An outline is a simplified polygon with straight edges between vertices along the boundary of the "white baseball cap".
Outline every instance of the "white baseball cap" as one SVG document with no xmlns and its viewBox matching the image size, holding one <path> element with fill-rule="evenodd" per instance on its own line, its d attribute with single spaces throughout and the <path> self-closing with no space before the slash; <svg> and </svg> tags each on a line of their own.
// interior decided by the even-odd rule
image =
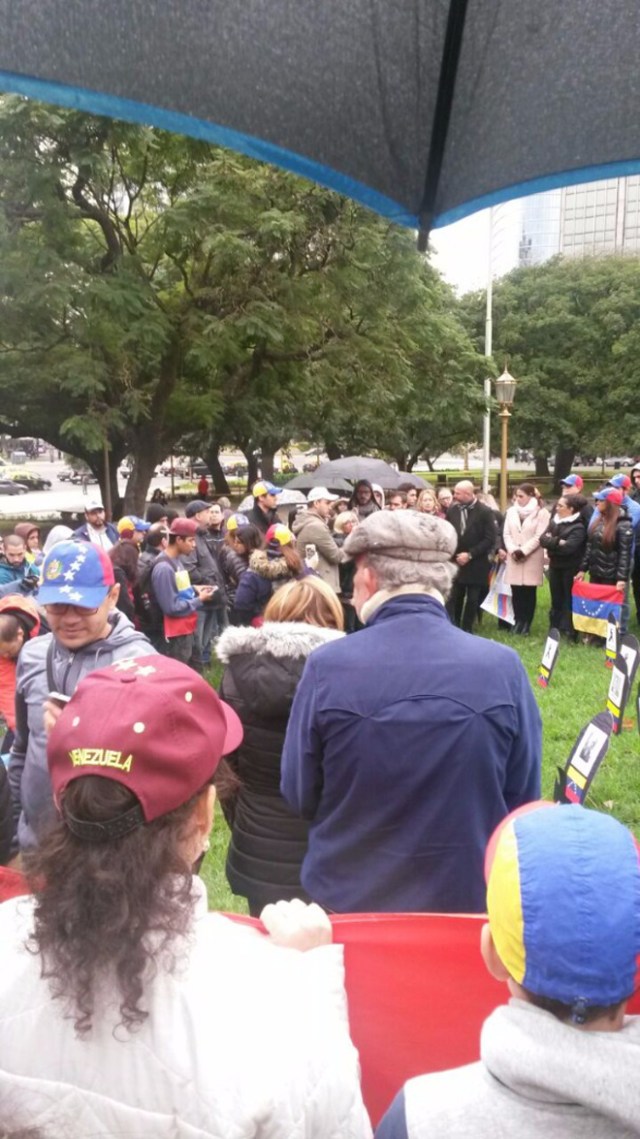
<svg viewBox="0 0 640 1139">
<path fill-rule="evenodd" d="M 339 496 L 329 492 L 327 488 L 322 486 L 312 488 L 307 497 L 308 504 L 321 500 L 332 501 L 338 501 Z"/>
</svg>

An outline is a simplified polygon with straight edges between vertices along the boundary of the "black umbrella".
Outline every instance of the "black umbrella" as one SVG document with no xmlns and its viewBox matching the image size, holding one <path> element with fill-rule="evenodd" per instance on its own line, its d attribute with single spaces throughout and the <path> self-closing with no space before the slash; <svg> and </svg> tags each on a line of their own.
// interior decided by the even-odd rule
<svg viewBox="0 0 640 1139">
<path fill-rule="evenodd" d="M 320 464 L 315 473 L 319 484 L 326 485 L 325 480 L 337 477 L 355 482 L 362 479 L 377 483 L 384 489 L 396 489 L 402 480 L 399 476 L 398 471 L 382 460 L 370 457 L 350 456 Z"/>
<path fill-rule="evenodd" d="M 316 486 L 324 486 L 333 493 L 345 493 L 350 497 L 353 489 L 352 485 L 343 478 L 332 476 L 327 478 L 319 477 L 318 473 L 318 469 L 311 472 L 306 472 L 299 475 L 288 481 L 286 485 L 287 489 L 307 492 Z"/>
<path fill-rule="evenodd" d="M 208 139 L 293 170 L 352 197 L 400 223 L 423 228 L 448 223 L 485 205 L 555 186 L 631 173 L 640 169 L 640 133 L 636 127 L 640 88 L 640 25 L 636 0 L 350 0 L 346 3 L 309 0 L 53 0 L 43 3 L 0 0 L 0 89 Z"/>
<path fill-rule="evenodd" d="M 409 484 L 419 490 L 423 489 L 429 484 L 425 479 L 418 475 L 411 472 L 398 471 L 398 473 L 400 484 Z"/>
</svg>

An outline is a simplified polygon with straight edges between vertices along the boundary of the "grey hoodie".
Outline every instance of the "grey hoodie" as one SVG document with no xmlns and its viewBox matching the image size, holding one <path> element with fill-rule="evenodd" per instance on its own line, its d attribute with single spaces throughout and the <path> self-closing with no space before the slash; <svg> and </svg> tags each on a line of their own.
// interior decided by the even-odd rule
<svg viewBox="0 0 640 1139">
<path fill-rule="evenodd" d="M 480 1063 L 409 1080 L 376 1131 L 376 1139 L 493 1139 L 500 1136 L 516 1136 L 520 1139 L 623 1139 L 640 1134 L 640 1017 L 629 1017 L 618 1032 L 584 1032 L 525 1002 L 513 999 L 508 1006 L 497 1008 L 482 1026 Z"/>
<path fill-rule="evenodd" d="M 81 679 L 90 672 L 122 659 L 147 655 L 155 652 L 146 637 L 136 629 L 124 614 L 116 610 L 111 619 L 112 631 L 108 637 L 91 643 L 75 652 L 66 649 L 49 634 L 35 638 L 24 647 L 20 655 L 16 677 L 16 731 L 9 764 L 9 777 L 14 811 L 14 851 L 37 844 L 37 831 L 55 817 L 46 756 L 46 737 L 43 718 L 43 704 L 50 690 L 46 664 L 49 646 L 54 641 L 52 664 L 54 690 L 66 695 L 72 695 Z"/>
</svg>

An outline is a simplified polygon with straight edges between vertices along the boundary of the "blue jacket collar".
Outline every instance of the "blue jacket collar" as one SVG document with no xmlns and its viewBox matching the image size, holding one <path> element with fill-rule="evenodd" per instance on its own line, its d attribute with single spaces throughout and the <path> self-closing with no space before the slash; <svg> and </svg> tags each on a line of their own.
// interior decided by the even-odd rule
<svg viewBox="0 0 640 1139">
<path fill-rule="evenodd" d="M 373 614 L 367 622 L 366 628 L 379 622 L 396 617 L 402 617 L 412 614 L 429 616 L 449 621 L 449 617 L 443 605 L 435 598 L 425 594 L 418 593 L 414 594 L 402 594 L 391 598 L 384 602 Z"/>
</svg>

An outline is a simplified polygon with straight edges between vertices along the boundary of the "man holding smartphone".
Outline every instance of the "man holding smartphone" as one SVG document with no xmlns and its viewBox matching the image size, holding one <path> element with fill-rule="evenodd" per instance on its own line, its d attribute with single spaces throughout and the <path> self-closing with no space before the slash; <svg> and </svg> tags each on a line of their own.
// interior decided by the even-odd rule
<svg viewBox="0 0 640 1139">
<path fill-rule="evenodd" d="M 110 559 L 100 547 L 81 541 L 65 541 L 55 545 L 44 560 L 38 603 L 44 607 L 51 632 L 26 643 L 20 655 L 16 678 L 16 718 L 15 739 L 10 753 L 9 772 L 14 814 L 14 852 L 37 844 L 39 831 L 55 816 L 47 765 L 45 713 L 48 707 L 50 718 L 55 717 L 55 704 L 72 695 L 81 679 L 90 672 L 115 662 L 146 655 L 154 651 L 147 640 L 116 607 L 119 590 Z"/>
<path fill-rule="evenodd" d="M 151 573 L 151 591 L 163 617 L 164 641 L 160 649 L 164 654 L 191 666 L 198 672 L 202 672 L 202 662 L 195 652 L 195 636 L 202 603 L 211 599 L 217 587 L 210 584 L 191 584 L 189 569 L 189 561 L 196 549 L 196 537 L 199 527 L 193 518 L 176 518 L 171 524 L 166 552 L 157 557 Z"/>
</svg>

